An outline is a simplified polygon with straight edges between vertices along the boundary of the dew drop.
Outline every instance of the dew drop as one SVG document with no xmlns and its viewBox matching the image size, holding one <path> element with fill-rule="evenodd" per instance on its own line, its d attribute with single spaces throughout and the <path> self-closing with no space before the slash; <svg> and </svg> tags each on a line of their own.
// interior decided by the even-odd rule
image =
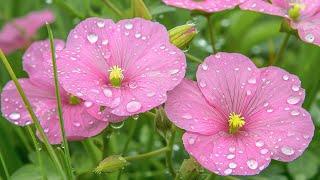
<svg viewBox="0 0 320 180">
<path fill-rule="evenodd" d="M 102 41 L 102 45 L 107 45 L 109 42 L 107 39 Z"/>
<path fill-rule="evenodd" d="M 82 125 L 78 122 L 73 122 L 73 125 L 77 127 L 80 127 Z"/>
<path fill-rule="evenodd" d="M 268 153 L 268 149 L 261 149 L 260 152 L 262 155 L 267 154 Z"/>
<path fill-rule="evenodd" d="M 287 75 L 283 75 L 282 79 L 283 77 L 283 80 L 287 81 L 289 78 L 289 76 Z"/>
<path fill-rule="evenodd" d="M 125 28 L 128 30 L 131 30 L 133 27 L 133 23 L 132 25 L 129 21 L 129 23 L 125 24 Z"/>
<path fill-rule="evenodd" d="M 296 92 L 299 91 L 300 87 L 296 85 L 293 85 L 292 88 L 292 90 Z"/>
<path fill-rule="evenodd" d="M 136 33 L 135 36 L 138 40 L 141 36 L 141 34 L 140 33 Z"/>
<path fill-rule="evenodd" d="M 141 105 L 142 106 L 140 102 L 136 101 L 132 101 L 128 103 L 126 107 L 126 108 L 128 112 L 136 112 L 141 109 Z"/>
<path fill-rule="evenodd" d="M 288 98 L 287 101 L 288 104 L 294 105 L 300 102 L 300 97 L 294 96 L 292 96 Z"/>
<path fill-rule="evenodd" d="M 87 35 L 87 38 L 90 43 L 93 44 L 96 42 L 97 42 L 98 38 L 99 37 L 95 34 L 91 34 Z"/>
<path fill-rule="evenodd" d="M 230 175 L 232 173 L 232 169 L 229 168 L 225 170 L 224 173 L 226 175 Z"/>
<path fill-rule="evenodd" d="M 250 78 L 248 81 L 249 84 L 256 84 L 256 78 Z"/>
<path fill-rule="evenodd" d="M 170 74 L 173 75 L 179 72 L 179 69 L 172 69 L 174 70 L 170 70 Z"/>
<path fill-rule="evenodd" d="M 84 106 L 88 108 L 90 108 L 93 104 L 93 103 L 89 101 L 85 101 L 87 102 L 84 102 Z"/>
<path fill-rule="evenodd" d="M 293 116 L 297 116 L 301 113 L 299 111 L 295 110 L 293 110 L 293 112 L 292 110 L 290 114 Z"/>
<path fill-rule="evenodd" d="M 16 120 L 20 119 L 21 116 L 20 113 L 14 112 L 10 114 L 9 117 L 11 120 Z"/>
<path fill-rule="evenodd" d="M 227 157 L 227 159 L 234 159 L 235 158 L 235 154 L 228 154 Z"/>
<path fill-rule="evenodd" d="M 255 143 L 257 147 L 262 147 L 264 144 L 265 143 L 261 140 L 257 140 L 259 141 L 255 141 L 257 142 Z"/>
<path fill-rule="evenodd" d="M 188 142 L 191 146 L 192 145 L 195 143 L 195 139 L 192 137 L 191 136 L 188 140 Z"/>
<path fill-rule="evenodd" d="M 233 162 L 232 162 L 230 163 L 229 164 L 229 168 L 233 169 L 237 167 L 237 164 Z"/>
<path fill-rule="evenodd" d="M 255 160 L 252 159 L 247 161 L 247 165 L 250 169 L 254 170 L 257 169 L 258 165 L 258 162 Z"/>
<path fill-rule="evenodd" d="M 111 127 L 115 129 L 119 129 L 123 127 L 124 125 L 124 121 L 122 121 L 118 123 L 113 123 L 112 122 Z"/>
<path fill-rule="evenodd" d="M 103 94 L 107 97 L 112 97 L 112 91 L 110 89 L 106 88 L 104 89 L 103 90 Z"/>
<path fill-rule="evenodd" d="M 190 120 L 188 119 L 192 119 L 192 116 L 190 114 L 186 114 L 182 116 L 182 118 Z"/>
<path fill-rule="evenodd" d="M 203 70 L 206 70 L 204 71 L 208 70 L 208 65 L 205 63 L 204 62 L 201 66 Z"/>
<path fill-rule="evenodd" d="M 206 85 L 205 81 L 201 80 L 199 84 L 201 88 L 202 86 L 202 88 L 206 87 Z"/>
<path fill-rule="evenodd" d="M 97 25 L 99 28 L 103 28 L 105 26 L 105 22 L 103 21 L 99 21 L 98 20 Z"/>
<path fill-rule="evenodd" d="M 308 34 L 305 36 L 305 40 L 310 43 L 313 43 L 315 39 L 315 36 L 312 34 Z"/>
<path fill-rule="evenodd" d="M 282 147 L 281 150 L 282 153 L 289 156 L 294 154 L 294 152 L 293 148 L 285 146 L 286 147 Z"/>
<path fill-rule="evenodd" d="M 149 97 L 153 97 L 155 94 L 155 92 L 148 92 L 147 95 Z"/>
</svg>

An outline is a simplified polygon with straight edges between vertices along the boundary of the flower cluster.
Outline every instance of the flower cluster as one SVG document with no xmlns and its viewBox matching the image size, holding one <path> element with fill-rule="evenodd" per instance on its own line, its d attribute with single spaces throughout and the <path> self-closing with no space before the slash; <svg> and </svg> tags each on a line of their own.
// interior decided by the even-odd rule
<svg viewBox="0 0 320 180">
<path fill-rule="evenodd" d="M 116 23 L 109 19 L 95 18 L 88 18 L 77 25 L 69 34 L 66 42 L 56 39 L 54 45 L 57 52 L 51 52 L 49 40 L 35 42 L 27 49 L 23 57 L 23 67 L 30 77 L 18 79 L 30 102 L 50 143 L 59 144 L 62 140 L 59 122 L 52 65 L 51 53 L 56 53 L 64 122 L 67 140 L 79 140 L 97 135 L 111 123 L 123 121 L 126 117 L 139 114 L 165 104 L 165 112 L 172 123 L 184 130 L 183 141 L 186 150 L 192 156 L 205 168 L 220 175 L 254 175 L 266 168 L 272 159 L 286 162 L 294 160 L 301 155 L 308 146 L 313 136 L 314 128 L 310 114 L 301 107 L 304 100 L 305 92 L 298 77 L 276 67 L 257 68 L 250 59 L 240 54 L 221 52 L 207 57 L 197 70 L 197 81 L 184 79 L 187 65 L 184 53 L 170 42 L 169 34 L 164 26 L 158 23 L 138 18 L 122 20 Z M 167 4 L 192 10 L 201 10 L 207 12 L 215 12 L 239 6 L 243 9 L 247 9 L 285 17 L 290 21 L 293 28 L 298 30 L 302 39 L 309 43 L 320 44 L 319 2 L 310 0 L 300 1 L 280 0 L 276 1 L 254 0 L 162 0 Z M 53 16 L 48 10 L 37 14 L 30 14 L 23 20 L 18 19 L 7 25 L 0 34 L 0 48 L 7 53 L 30 42 L 30 39 L 45 21 L 53 21 Z M 14 124 L 24 126 L 32 124 L 31 118 L 23 104 L 18 92 L 11 80 L 4 88 L 1 94 L 1 110 L 4 117 Z M 188 41 L 196 34 L 193 28 L 191 34 Z M 30 22 L 32 26 L 25 25 Z M 41 21 L 36 20 L 41 16 Z"/>
</svg>

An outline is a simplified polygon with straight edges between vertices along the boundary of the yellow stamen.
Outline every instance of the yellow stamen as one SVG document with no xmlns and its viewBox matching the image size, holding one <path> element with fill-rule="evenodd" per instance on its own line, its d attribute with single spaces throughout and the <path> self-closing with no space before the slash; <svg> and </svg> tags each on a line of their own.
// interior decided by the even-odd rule
<svg viewBox="0 0 320 180">
<path fill-rule="evenodd" d="M 119 66 L 115 65 L 116 66 L 111 67 L 111 69 L 107 71 L 111 72 L 109 74 L 109 80 L 113 87 L 117 87 L 117 88 L 121 86 L 121 83 L 124 77 L 123 76 L 123 71 Z"/>
<path fill-rule="evenodd" d="M 289 17 L 294 20 L 298 20 L 300 18 L 301 14 L 301 10 L 305 9 L 305 5 L 304 4 L 296 3 L 291 3 L 290 5 L 291 7 L 288 12 Z"/>
<path fill-rule="evenodd" d="M 241 116 L 241 114 L 237 114 L 233 112 L 234 113 L 230 113 L 228 123 L 229 121 L 229 132 L 230 134 L 234 134 L 234 133 L 238 132 L 239 129 L 245 125 L 245 122 L 244 117 Z"/>
<path fill-rule="evenodd" d="M 73 95 L 70 95 L 69 98 L 69 104 L 72 105 L 76 105 L 80 104 L 82 100 L 79 98 Z"/>
</svg>

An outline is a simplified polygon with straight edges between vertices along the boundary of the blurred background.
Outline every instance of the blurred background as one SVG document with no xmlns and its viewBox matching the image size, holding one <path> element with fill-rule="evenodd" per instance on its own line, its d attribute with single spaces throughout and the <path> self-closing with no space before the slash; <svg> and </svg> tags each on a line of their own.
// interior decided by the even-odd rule
<svg viewBox="0 0 320 180">
<path fill-rule="evenodd" d="M 302 87 L 306 89 L 307 94 L 304 106 L 312 114 L 317 130 L 310 146 L 300 158 L 290 163 L 284 163 L 273 161 L 269 167 L 258 176 L 244 177 L 216 177 L 216 179 L 269 179 L 282 180 L 293 179 L 297 180 L 320 179 L 320 145 L 318 128 L 320 124 L 320 96 L 319 92 L 320 86 L 320 47 L 306 44 L 292 36 L 285 54 L 281 60 L 280 66 L 290 72 L 299 76 L 302 82 Z M 230 52 L 239 52 L 251 58 L 257 66 L 262 67 L 274 61 L 277 52 L 285 35 L 279 31 L 282 20 L 281 18 L 251 12 L 241 11 L 237 9 L 217 13 L 212 16 L 215 29 L 216 45 L 216 50 Z M 100 175 L 92 173 L 92 169 L 97 166 L 96 162 L 104 157 L 121 152 L 134 121 L 138 121 L 133 138 L 131 139 L 127 155 L 133 155 L 158 149 L 165 146 L 165 142 L 155 130 L 154 120 L 146 115 L 141 115 L 137 117 L 131 118 L 123 123 L 111 125 L 101 135 L 82 142 L 74 142 L 70 143 L 72 163 L 78 179 L 116 179 L 118 172 Z M 0 0 L 0 30 L 6 22 L 25 15 L 30 12 L 45 9 L 53 10 L 56 18 L 52 26 L 55 38 L 66 39 L 69 31 L 78 23 L 85 18 L 95 16 L 112 19 L 117 22 L 121 18 L 105 5 L 102 0 Z M 0 116 L 0 150 L 4 156 L 4 160 L 14 180 L 36 180 L 41 178 L 32 141 L 26 129 L 12 125 Z M 199 32 L 185 52 L 199 58 L 203 59 L 212 53 L 206 18 L 200 15 L 189 11 L 166 6 L 159 0 L 144 0 L 154 19 L 166 26 L 168 30 L 176 26 L 190 22 L 195 23 Z M 166 168 L 164 156 L 161 156 L 142 161 L 136 161 L 123 170 L 121 179 L 170 179 L 171 177 Z M 20 49 L 7 56 L 18 77 L 27 77 L 26 73 L 22 69 L 22 55 L 26 49 Z M 181 136 L 183 132 L 179 129 L 174 146 L 174 164 L 176 169 L 188 155 L 181 144 Z M 45 168 L 50 179 L 60 179 L 45 151 L 41 151 L 45 161 Z M 130 0 L 111 0 L 121 12 L 130 17 Z M 9 79 L 9 75 L 0 63 L 0 92 Z M 189 61 L 187 74 L 188 78 L 195 79 L 195 72 L 197 65 Z M 38 31 L 35 37 L 36 40 L 47 39 L 47 32 L 45 26 Z M 3 168 L 0 166 L 0 179 L 5 179 Z M 203 177 L 206 177 L 207 171 L 203 170 Z M 88 147 L 90 143 L 94 146 Z"/>
</svg>

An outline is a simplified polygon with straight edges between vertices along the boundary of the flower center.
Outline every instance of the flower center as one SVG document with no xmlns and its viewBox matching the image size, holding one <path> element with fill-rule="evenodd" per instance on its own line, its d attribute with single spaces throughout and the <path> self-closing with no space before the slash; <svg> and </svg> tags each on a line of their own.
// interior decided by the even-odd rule
<svg viewBox="0 0 320 180">
<path fill-rule="evenodd" d="M 70 105 L 77 105 L 81 103 L 83 101 L 81 99 L 73 95 L 70 95 L 68 101 Z"/>
<path fill-rule="evenodd" d="M 301 15 L 301 9 L 302 11 L 305 7 L 305 5 L 304 4 L 296 3 L 291 3 L 290 5 L 291 7 L 288 12 L 288 14 L 291 19 L 296 21 L 297 20 L 298 20 Z"/>
<path fill-rule="evenodd" d="M 118 88 L 121 86 L 121 83 L 124 77 L 123 74 L 123 70 L 118 66 L 116 65 L 112 67 L 108 70 L 109 74 L 109 80 L 112 86 Z"/>
<path fill-rule="evenodd" d="M 237 114 L 233 112 L 234 113 L 230 113 L 228 122 L 229 124 L 229 132 L 230 134 L 234 134 L 234 133 L 238 132 L 239 129 L 245 125 L 245 122 L 244 117 L 241 116 L 241 114 Z"/>
</svg>

